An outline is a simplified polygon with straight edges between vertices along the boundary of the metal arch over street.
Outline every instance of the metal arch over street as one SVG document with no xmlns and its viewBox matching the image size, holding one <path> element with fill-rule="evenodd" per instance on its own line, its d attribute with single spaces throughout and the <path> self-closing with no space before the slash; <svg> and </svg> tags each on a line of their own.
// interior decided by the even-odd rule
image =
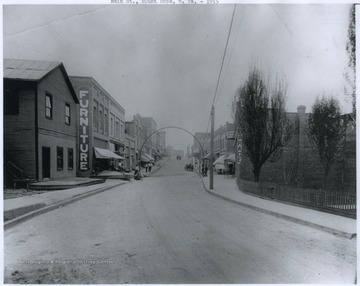
<svg viewBox="0 0 360 286">
<path fill-rule="evenodd" d="M 183 128 L 174 126 L 167 126 L 169 127 L 165 127 L 158 129 L 150 134 L 144 141 L 140 149 L 140 157 L 142 153 L 142 150 L 144 146 L 147 141 L 151 136 L 159 131 L 163 130 L 164 129 L 179 129 L 183 131 L 184 131 L 192 136 L 198 143 L 201 149 L 202 161 L 204 160 L 204 150 L 202 145 L 196 136 L 187 130 Z"/>
</svg>

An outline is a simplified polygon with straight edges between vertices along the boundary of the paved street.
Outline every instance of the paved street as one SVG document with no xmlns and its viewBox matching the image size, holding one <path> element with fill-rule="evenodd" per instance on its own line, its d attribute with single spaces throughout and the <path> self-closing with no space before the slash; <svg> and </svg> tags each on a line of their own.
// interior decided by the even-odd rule
<svg viewBox="0 0 360 286">
<path fill-rule="evenodd" d="M 142 284 L 209 283 L 223 284 L 228 283 L 354 283 L 356 267 L 356 239 L 351 240 L 271 216 L 216 198 L 205 191 L 201 180 L 197 174 L 184 171 L 185 160 L 171 159 L 158 173 L 141 181 L 134 181 L 36 217 L 5 231 L 5 283 L 118 283 Z"/>
</svg>

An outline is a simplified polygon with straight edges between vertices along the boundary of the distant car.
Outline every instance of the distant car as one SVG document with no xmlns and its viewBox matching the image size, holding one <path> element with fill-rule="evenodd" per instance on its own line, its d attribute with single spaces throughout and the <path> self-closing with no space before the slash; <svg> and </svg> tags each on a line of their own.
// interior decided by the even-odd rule
<svg viewBox="0 0 360 286">
<path fill-rule="evenodd" d="M 191 164 L 186 164 L 184 168 L 186 171 L 193 171 L 193 165 Z"/>
</svg>

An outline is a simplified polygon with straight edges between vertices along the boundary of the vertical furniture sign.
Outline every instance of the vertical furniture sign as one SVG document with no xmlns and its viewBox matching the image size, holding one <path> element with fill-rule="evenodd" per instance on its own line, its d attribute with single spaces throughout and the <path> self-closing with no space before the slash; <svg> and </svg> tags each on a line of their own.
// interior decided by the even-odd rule
<svg viewBox="0 0 360 286">
<path fill-rule="evenodd" d="M 85 171 L 89 170 L 89 90 L 85 88 L 81 88 L 79 92 L 80 114 L 79 129 L 79 167 L 80 171 Z"/>
</svg>

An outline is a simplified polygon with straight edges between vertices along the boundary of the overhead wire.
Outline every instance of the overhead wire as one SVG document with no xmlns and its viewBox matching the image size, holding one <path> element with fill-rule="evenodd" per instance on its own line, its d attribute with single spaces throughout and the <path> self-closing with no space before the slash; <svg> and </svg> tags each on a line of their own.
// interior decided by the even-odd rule
<svg viewBox="0 0 360 286">
<path fill-rule="evenodd" d="M 235 3 L 234 8 L 231 21 L 229 30 L 226 43 L 222 60 L 222 62 L 218 78 L 216 87 L 212 104 L 213 106 L 215 103 L 215 101 L 219 84 L 223 67 L 224 62 L 227 50 L 228 45 L 231 32 L 234 18 L 235 13 L 236 9 L 236 5 Z"/>
<path fill-rule="evenodd" d="M 230 56 L 228 60 L 227 65 L 225 70 L 224 75 L 222 78 L 222 80 L 219 91 L 219 94 L 221 94 L 221 91 L 223 87 L 225 80 L 225 75 L 227 74 L 235 48 L 239 34 L 239 32 L 240 28 L 237 30 L 235 38 L 234 43 L 232 46 L 231 53 L 230 51 Z M 243 16 L 244 10 L 241 10 L 241 12 L 240 21 L 238 26 L 241 27 L 243 20 Z M 219 97 L 219 96 L 218 96 L 215 101 L 215 105 Z"/>
<path fill-rule="evenodd" d="M 29 28 L 25 30 L 13 33 L 4 33 L 4 38 L 14 37 L 15 36 L 20 35 L 24 33 L 29 32 L 33 30 L 39 29 L 47 26 L 67 20 L 79 17 L 97 12 L 101 10 L 109 8 L 109 6 L 104 6 L 106 7 L 103 7 L 95 9 L 88 11 L 86 11 L 73 15 L 63 18 L 44 23 L 40 25 Z"/>
<path fill-rule="evenodd" d="M 225 58 L 229 41 L 230 36 L 232 28 L 234 17 L 236 9 L 236 5 L 235 3 L 232 15 L 232 17 L 230 25 L 229 30 L 225 47 L 224 52 L 222 59 L 221 67 L 219 73 L 216 87 L 212 103 L 212 107 L 213 106 L 215 105 L 216 97 L 218 89 L 221 76 Z M 207 129 L 206 128 L 206 133 L 208 133 L 209 128 L 211 120 L 211 113 L 213 112 L 210 112 Z"/>
</svg>

